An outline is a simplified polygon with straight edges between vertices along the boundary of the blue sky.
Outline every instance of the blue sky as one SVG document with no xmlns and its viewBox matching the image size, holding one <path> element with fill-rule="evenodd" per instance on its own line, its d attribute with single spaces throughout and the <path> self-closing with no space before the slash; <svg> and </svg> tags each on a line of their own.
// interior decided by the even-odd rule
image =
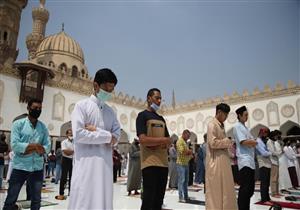
<svg viewBox="0 0 300 210">
<path fill-rule="evenodd" d="M 176 1 L 148 1 L 120 1 L 83 0 L 79 1 L 71 0 L 53 0 L 45 2 L 50 15 L 46 30 L 47 35 L 54 34 L 60 32 L 62 22 L 65 26 L 65 32 L 79 42 L 84 52 L 86 65 L 92 77 L 98 68 L 109 67 L 117 74 L 119 81 L 116 89 L 137 97 L 145 98 L 148 88 L 157 87 L 161 89 L 165 103 L 170 104 L 174 88 L 177 102 L 204 99 L 217 96 L 223 96 L 225 92 L 230 94 L 237 90 L 240 94 L 245 89 L 252 91 L 257 85 L 261 90 L 267 83 L 273 88 L 279 81 L 286 84 L 289 79 L 300 84 L 300 1 L 296 0 L 232 1 L 219 0 L 203 1 L 192 0 Z M 18 44 L 20 51 L 18 60 L 23 60 L 27 58 L 27 51 L 25 39 L 32 29 L 31 8 L 39 5 L 39 1 L 30 1 L 24 11 L 23 9 Z"/>
</svg>

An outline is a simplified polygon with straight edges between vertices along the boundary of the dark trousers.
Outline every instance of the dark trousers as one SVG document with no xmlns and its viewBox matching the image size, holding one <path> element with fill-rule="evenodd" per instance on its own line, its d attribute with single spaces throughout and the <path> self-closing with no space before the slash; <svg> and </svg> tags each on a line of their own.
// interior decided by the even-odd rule
<svg viewBox="0 0 300 210">
<path fill-rule="evenodd" d="M 288 170 L 290 177 L 292 185 L 294 188 L 299 187 L 298 180 L 297 176 L 296 169 L 295 167 L 288 167 Z"/>
<path fill-rule="evenodd" d="M 67 180 L 67 176 L 69 175 L 69 182 L 68 180 L 69 186 L 69 193 L 70 191 L 71 185 L 72 169 L 72 164 L 73 160 L 71 158 L 63 157 L 62 160 L 62 173 L 60 182 L 60 186 L 59 193 L 60 195 L 64 195 L 64 191 Z"/>
<path fill-rule="evenodd" d="M 122 165 L 121 163 L 118 167 L 118 176 L 121 177 L 121 173 Z"/>
<path fill-rule="evenodd" d="M 260 168 L 259 169 L 259 174 L 261 183 L 260 186 L 261 201 L 264 202 L 269 201 L 271 200 L 269 194 L 270 178 L 270 174 L 271 170 L 270 168 L 262 167 Z"/>
<path fill-rule="evenodd" d="M 141 210 L 161 210 L 161 205 L 162 207 L 167 182 L 168 174 L 168 168 L 162 167 L 150 166 L 152 167 L 147 167 L 142 170 L 143 188 L 143 194 Z"/>
<path fill-rule="evenodd" d="M 47 176 L 50 176 L 50 172 L 52 172 L 52 176 L 54 176 L 54 174 L 55 166 L 56 162 L 49 161 L 48 163 L 48 167 Z"/>
<path fill-rule="evenodd" d="M 39 210 L 40 208 L 41 196 L 41 191 L 43 184 L 43 170 L 31 172 L 21 170 L 13 169 L 9 182 L 8 194 L 7 195 L 4 205 L 3 210 L 15 210 L 16 208 L 15 204 L 18 198 L 18 196 L 23 185 L 24 185 L 25 181 L 27 181 L 27 185 L 29 185 L 31 202 L 31 210 Z"/>
<path fill-rule="evenodd" d="M 233 177 L 234 179 L 234 183 L 239 184 L 238 173 L 239 173 L 238 169 L 238 165 L 231 165 Z"/>
<path fill-rule="evenodd" d="M 253 194 L 254 194 L 255 184 L 255 170 L 252 169 L 248 167 L 244 167 L 240 170 L 239 171 L 239 176 L 240 186 L 238 196 L 238 206 L 239 210 L 250 210 L 250 200 Z"/>
<path fill-rule="evenodd" d="M 118 170 L 118 166 L 117 165 L 113 165 L 113 182 L 116 183 L 117 181 Z"/>
</svg>

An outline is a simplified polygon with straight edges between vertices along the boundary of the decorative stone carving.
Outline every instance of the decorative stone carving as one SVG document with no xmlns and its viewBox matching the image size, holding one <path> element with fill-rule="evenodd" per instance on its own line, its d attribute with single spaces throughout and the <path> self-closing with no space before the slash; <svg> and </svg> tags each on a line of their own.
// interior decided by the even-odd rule
<svg viewBox="0 0 300 210">
<path fill-rule="evenodd" d="M 137 115 L 135 111 L 132 111 L 130 115 L 130 130 L 133 132 L 137 131 L 136 130 L 136 121 Z"/>
<path fill-rule="evenodd" d="M 298 100 L 297 98 L 296 105 L 298 119 L 298 123 L 300 123 L 300 97 Z"/>
<path fill-rule="evenodd" d="M 232 124 L 233 124 L 237 121 L 237 117 L 236 113 L 232 112 L 230 112 L 228 116 L 227 121 Z"/>
<path fill-rule="evenodd" d="M 199 133 L 203 133 L 203 121 L 204 117 L 202 113 L 198 113 L 196 117 L 196 132 Z"/>
<path fill-rule="evenodd" d="M 69 105 L 68 110 L 69 114 L 71 115 L 74 109 L 75 105 L 75 103 L 73 103 Z"/>
<path fill-rule="evenodd" d="M 177 122 L 177 130 L 178 134 L 181 134 L 185 128 L 185 118 L 183 116 L 179 116 L 181 117 L 178 117 Z"/>
<path fill-rule="evenodd" d="M 276 85 L 275 90 L 279 91 L 284 89 L 284 86 L 280 83 L 278 82 Z"/>
<path fill-rule="evenodd" d="M 223 99 L 225 100 L 229 100 L 230 96 L 226 93 L 224 93 L 224 95 Z"/>
<path fill-rule="evenodd" d="M 270 126 L 277 126 L 281 123 L 279 121 L 278 104 L 272 101 L 267 105 L 268 124 Z"/>
<path fill-rule="evenodd" d="M 246 88 L 243 92 L 242 96 L 246 97 L 249 96 L 249 92 Z"/>
<path fill-rule="evenodd" d="M 257 121 L 261 121 L 264 117 L 264 113 L 262 109 L 257 108 L 257 109 L 254 110 L 252 114 L 253 119 Z"/>
<path fill-rule="evenodd" d="M 238 92 L 237 91 L 233 91 L 235 92 L 231 95 L 231 98 L 238 98 L 240 96 Z"/>
<path fill-rule="evenodd" d="M 206 132 L 207 132 L 207 128 L 208 124 L 214 117 L 210 116 L 208 116 L 205 120 L 203 124 L 203 131 Z"/>
<path fill-rule="evenodd" d="M 289 104 L 284 105 L 281 109 L 281 113 L 284 117 L 288 118 L 293 116 L 295 112 L 295 110 L 293 106 Z"/>
<path fill-rule="evenodd" d="M 170 126 L 170 130 L 174 132 L 176 129 L 177 125 L 175 121 L 171 121 Z"/>
<path fill-rule="evenodd" d="M 126 114 L 122 113 L 120 116 L 120 121 L 122 125 L 127 125 L 128 121 L 128 118 Z"/>
<path fill-rule="evenodd" d="M 256 88 L 254 89 L 252 94 L 255 95 L 259 95 L 260 93 L 260 91 L 258 87 L 254 87 Z"/>
<path fill-rule="evenodd" d="M 186 125 L 188 129 L 192 129 L 194 127 L 194 123 L 195 124 L 193 119 L 189 118 L 186 123 Z"/>
<path fill-rule="evenodd" d="M 296 87 L 296 85 L 293 80 L 288 80 L 287 87 L 288 89 L 292 89 L 292 88 Z"/>
<path fill-rule="evenodd" d="M 5 85 L 3 81 L 1 79 L 0 82 L 0 113 L 1 111 L 2 105 L 4 98 L 4 93 Z"/>
<path fill-rule="evenodd" d="M 52 119 L 55 120 L 64 121 L 64 117 L 65 103 L 65 98 L 61 92 L 58 92 L 60 93 L 54 95 L 53 100 L 53 104 Z"/>
<path fill-rule="evenodd" d="M 272 92 L 272 91 L 269 85 L 265 85 L 264 87 L 264 91 L 265 93 L 269 93 Z"/>
<path fill-rule="evenodd" d="M 49 131 L 52 131 L 54 128 L 54 126 L 51 122 L 49 125 L 48 123 L 48 127 L 47 125 Z"/>
</svg>

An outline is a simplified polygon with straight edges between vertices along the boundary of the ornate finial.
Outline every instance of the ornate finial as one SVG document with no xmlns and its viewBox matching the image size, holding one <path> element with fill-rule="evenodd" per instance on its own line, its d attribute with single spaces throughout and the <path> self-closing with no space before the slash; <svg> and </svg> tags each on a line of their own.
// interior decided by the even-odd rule
<svg viewBox="0 0 300 210">
<path fill-rule="evenodd" d="M 47 0 L 40 0 L 40 8 L 45 8 L 45 1 Z"/>
<path fill-rule="evenodd" d="M 64 23 L 62 23 L 62 31 L 64 31 Z"/>
</svg>

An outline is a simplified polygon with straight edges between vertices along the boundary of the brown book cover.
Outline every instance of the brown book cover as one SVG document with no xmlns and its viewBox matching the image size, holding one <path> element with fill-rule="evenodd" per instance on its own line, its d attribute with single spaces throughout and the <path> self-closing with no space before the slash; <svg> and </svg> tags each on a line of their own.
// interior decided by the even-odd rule
<svg viewBox="0 0 300 210">
<path fill-rule="evenodd" d="M 152 137 L 165 137 L 165 123 L 163 121 L 159 120 L 148 120 L 147 123 L 147 136 Z"/>
</svg>

